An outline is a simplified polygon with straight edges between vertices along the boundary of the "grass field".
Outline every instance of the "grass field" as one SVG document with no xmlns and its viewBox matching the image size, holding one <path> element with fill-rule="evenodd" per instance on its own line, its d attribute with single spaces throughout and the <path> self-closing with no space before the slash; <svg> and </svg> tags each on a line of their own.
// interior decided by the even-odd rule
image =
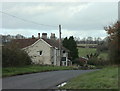
<svg viewBox="0 0 120 91">
<path fill-rule="evenodd" d="M 82 57 L 84 56 L 85 58 L 87 54 L 95 53 L 96 52 L 96 48 L 78 48 L 79 57 L 83 56 Z"/>
<path fill-rule="evenodd" d="M 103 69 L 98 71 L 92 72 L 78 76 L 79 77 L 74 78 L 68 82 L 65 86 L 64 86 L 59 89 L 118 89 L 118 68 L 117 66 L 113 66 L 111 67 L 107 67 Z"/>
<path fill-rule="evenodd" d="M 87 54 L 96 53 L 96 48 L 78 48 L 79 57 L 86 57 Z M 106 59 L 108 58 L 108 53 L 106 52 L 101 52 L 99 56 L 99 58 Z"/>
<path fill-rule="evenodd" d="M 19 75 L 31 73 L 42 72 L 49 71 L 62 70 L 66 70 L 75 69 L 73 67 L 69 67 L 61 66 L 63 67 L 59 66 L 45 66 L 33 65 L 29 65 L 31 66 L 19 67 L 12 67 L 2 68 L 2 76 L 4 77 L 8 76 Z"/>
<path fill-rule="evenodd" d="M 77 44 L 77 46 L 97 46 L 99 44 Z"/>
<path fill-rule="evenodd" d="M 108 53 L 107 52 L 103 52 L 101 53 L 100 53 L 99 57 L 106 60 L 108 59 Z"/>
</svg>

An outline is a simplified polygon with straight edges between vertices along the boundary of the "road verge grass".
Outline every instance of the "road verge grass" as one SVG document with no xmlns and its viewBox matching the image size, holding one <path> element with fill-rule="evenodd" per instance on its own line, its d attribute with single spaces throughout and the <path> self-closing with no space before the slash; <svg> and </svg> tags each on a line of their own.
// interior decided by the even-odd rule
<svg viewBox="0 0 120 91">
<path fill-rule="evenodd" d="M 70 80 L 65 86 L 59 88 L 62 89 L 118 89 L 118 67 L 116 66 L 110 66 L 112 67 L 107 67 L 102 69 L 98 71 L 92 72 L 85 74 L 79 76 Z"/>
<path fill-rule="evenodd" d="M 12 76 L 19 75 L 27 74 L 41 72 L 51 71 L 64 70 L 72 70 L 75 68 L 73 67 L 59 66 L 47 66 L 33 65 L 28 65 L 30 66 L 18 67 L 12 67 L 2 68 L 2 77 Z"/>
</svg>

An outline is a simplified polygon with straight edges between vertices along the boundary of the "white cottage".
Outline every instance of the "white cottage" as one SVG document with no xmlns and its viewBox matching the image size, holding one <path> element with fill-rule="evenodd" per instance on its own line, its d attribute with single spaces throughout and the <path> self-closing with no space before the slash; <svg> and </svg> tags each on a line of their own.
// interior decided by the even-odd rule
<svg viewBox="0 0 120 91">
<path fill-rule="evenodd" d="M 47 33 L 42 33 L 42 37 L 40 39 L 40 33 L 38 33 L 38 38 L 35 38 L 33 35 L 31 39 L 18 39 L 13 41 L 16 43 L 17 43 L 19 48 L 21 48 L 21 49 L 26 51 L 32 60 L 33 63 L 36 64 L 51 65 L 55 65 L 59 66 L 61 65 L 65 66 L 72 65 L 72 63 L 69 59 L 68 61 L 68 52 L 69 52 L 66 48 L 62 47 L 62 58 L 61 58 L 62 60 L 60 61 L 60 54 L 59 45 L 59 41 L 55 40 L 55 34 L 51 33 L 51 38 L 49 39 L 47 39 Z"/>
</svg>

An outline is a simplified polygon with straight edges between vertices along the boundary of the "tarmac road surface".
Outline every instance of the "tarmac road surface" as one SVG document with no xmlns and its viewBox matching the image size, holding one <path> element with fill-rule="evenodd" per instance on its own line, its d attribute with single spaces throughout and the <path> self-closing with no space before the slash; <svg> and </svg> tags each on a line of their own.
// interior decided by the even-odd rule
<svg viewBox="0 0 120 91">
<path fill-rule="evenodd" d="M 72 78 L 85 73 L 93 71 L 97 71 L 95 70 L 66 70 L 62 71 L 56 71 L 44 72 L 29 74 L 14 76 L 10 77 L 6 77 L 2 79 L 2 89 L 56 89 L 57 87 L 57 85 L 61 84 L 63 82 L 70 80 Z"/>
</svg>

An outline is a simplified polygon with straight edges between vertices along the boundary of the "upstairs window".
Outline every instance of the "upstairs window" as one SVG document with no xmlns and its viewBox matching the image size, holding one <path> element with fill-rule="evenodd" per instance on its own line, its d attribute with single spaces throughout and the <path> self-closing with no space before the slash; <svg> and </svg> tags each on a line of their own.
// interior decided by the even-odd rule
<svg viewBox="0 0 120 91">
<path fill-rule="evenodd" d="M 38 51 L 38 55 L 42 55 L 42 51 Z"/>
<path fill-rule="evenodd" d="M 65 50 L 63 50 L 63 53 L 65 53 Z"/>
</svg>

